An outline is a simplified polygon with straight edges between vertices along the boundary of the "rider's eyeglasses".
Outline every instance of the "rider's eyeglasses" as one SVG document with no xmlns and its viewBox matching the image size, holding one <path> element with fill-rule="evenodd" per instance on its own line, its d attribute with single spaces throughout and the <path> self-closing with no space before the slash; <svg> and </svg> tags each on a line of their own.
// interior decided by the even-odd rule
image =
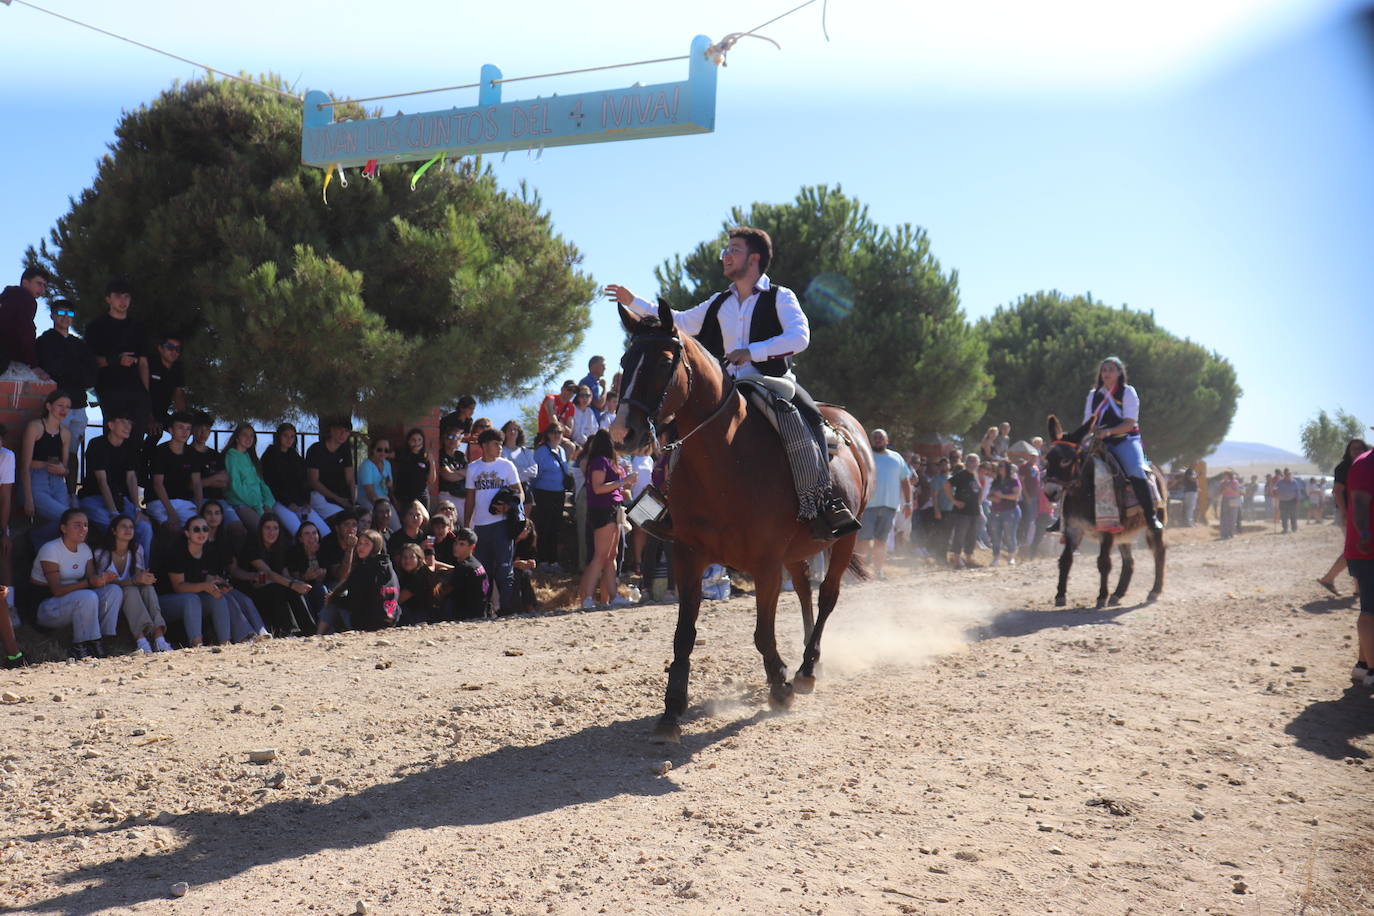
<svg viewBox="0 0 1374 916">
<path fill-rule="evenodd" d="M 730 246 L 721 250 L 720 257 L 722 259 L 729 255 L 744 256 L 748 254 L 748 247 Z"/>
</svg>

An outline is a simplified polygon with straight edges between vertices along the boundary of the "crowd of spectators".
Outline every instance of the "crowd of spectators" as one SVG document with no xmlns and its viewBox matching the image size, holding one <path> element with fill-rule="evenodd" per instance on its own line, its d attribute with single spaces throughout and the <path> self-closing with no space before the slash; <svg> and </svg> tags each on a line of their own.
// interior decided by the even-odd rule
<svg viewBox="0 0 1374 916">
<path fill-rule="evenodd" d="M 375 435 L 357 457 L 357 435 L 346 417 L 322 421 L 319 439 L 303 451 L 294 424 L 282 422 L 262 449 L 252 424 L 238 423 L 223 450 L 213 447 L 211 416 L 187 409 L 180 333 L 150 334 L 131 313 L 132 291 L 117 281 L 106 288 L 106 312 L 74 335 L 75 308 L 65 300 L 51 301 L 52 329 L 37 337 L 34 317 L 49 276 L 35 267 L 0 294 L 3 363 L 26 363 L 40 378 L 56 383 L 39 415 L 25 424 L 16 454 L 0 446 L 0 590 L 12 613 L 0 614 L 0 638 L 7 667 L 25 663 L 12 629 L 20 617 L 71 639 L 70 657 L 103 657 L 123 620 L 139 652 L 170 651 L 175 641 L 187 645 L 508 615 L 534 607 L 533 571 L 583 573 L 584 608 L 628 604 L 619 576 L 637 572 L 644 538 L 625 544 L 622 502 L 641 492 L 654 472 L 652 457 L 617 458 L 606 432 L 616 408 L 602 357 L 595 357 L 581 383 L 569 381 L 540 406 L 540 433 L 531 444 L 516 419 L 497 429 L 466 396 L 440 421 L 438 442 L 412 428 L 397 442 Z M 87 389 L 94 389 L 103 429 L 86 442 Z M 27 518 L 25 537 L 10 537 L 11 515 Z M 28 566 L 29 574 L 12 586 L 14 566 Z"/>
</svg>

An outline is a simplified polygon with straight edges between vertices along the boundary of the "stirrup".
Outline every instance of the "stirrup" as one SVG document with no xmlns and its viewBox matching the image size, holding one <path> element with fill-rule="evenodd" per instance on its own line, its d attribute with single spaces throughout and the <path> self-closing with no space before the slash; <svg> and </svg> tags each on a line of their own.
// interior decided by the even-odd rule
<svg viewBox="0 0 1374 916">
<path fill-rule="evenodd" d="M 812 526 L 812 533 L 819 540 L 834 540 L 861 529 L 861 524 L 841 499 L 837 497 L 833 497 L 824 503 L 818 512 Z"/>
<path fill-rule="evenodd" d="M 675 541 L 671 516 L 665 513 L 661 519 L 653 520 L 646 520 L 637 526 L 651 536 L 665 543 L 671 543 Z"/>
</svg>

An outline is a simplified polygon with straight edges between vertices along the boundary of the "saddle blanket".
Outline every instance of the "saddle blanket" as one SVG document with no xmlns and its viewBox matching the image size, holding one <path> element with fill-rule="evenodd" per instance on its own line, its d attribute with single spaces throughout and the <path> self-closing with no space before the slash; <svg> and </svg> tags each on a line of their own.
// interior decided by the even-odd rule
<svg viewBox="0 0 1374 916">
<path fill-rule="evenodd" d="M 1094 506 L 1095 528 L 1097 532 L 1117 534 L 1123 531 L 1118 506 L 1114 477 L 1105 460 L 1095 455 L 1093 458 Z"/>
<path fill-rule="evenodd" d="M 798 518 L 802 520 L 815 519 L 830 484 L 829 463 L 830 454 L 823 452 L 797 408 L 771 385 L 757 384 L 762 380 L 751 378 L 737 382 L 743 388 L 750 403 L 763 409 L 764 414 L 779 432 L 792 475 L 799 504 Z M 767 378 L 768 382 L 786 381 Z"/>
</svg>

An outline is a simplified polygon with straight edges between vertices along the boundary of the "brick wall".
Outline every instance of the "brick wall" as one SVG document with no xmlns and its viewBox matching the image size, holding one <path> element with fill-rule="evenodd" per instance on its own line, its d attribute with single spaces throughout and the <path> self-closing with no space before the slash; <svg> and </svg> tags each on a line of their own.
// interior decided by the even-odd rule
<svg viewBox="0 0 1374 916">
<path fill-rule="evenodd" d="M 3 444 L 17 453 L 26 422 L 42 415 L 44 398 L 55 389 L 55 384 L 49 381 L 5 379 L 0 381 L 0 422 L 8 429 Z"/>
<path fill-rule="evenodd" d="M 388 424 L 373 422 L 368 423 L 368 441 L 384 436 L 389 439 L 393 448 L 398 450 L 404 447 L 404 439 L 406 432 L 416 427 L 424 432 L 426 448 L 431 455 L 437 455 L 440 449 L 439 432 L 439 425 L 444 412 L 436 406 L 422 416 L 402 424 Z M 433 506 L 437 499 L 437 489 L 431 488 L 430 497 Z"/>
</svg>

